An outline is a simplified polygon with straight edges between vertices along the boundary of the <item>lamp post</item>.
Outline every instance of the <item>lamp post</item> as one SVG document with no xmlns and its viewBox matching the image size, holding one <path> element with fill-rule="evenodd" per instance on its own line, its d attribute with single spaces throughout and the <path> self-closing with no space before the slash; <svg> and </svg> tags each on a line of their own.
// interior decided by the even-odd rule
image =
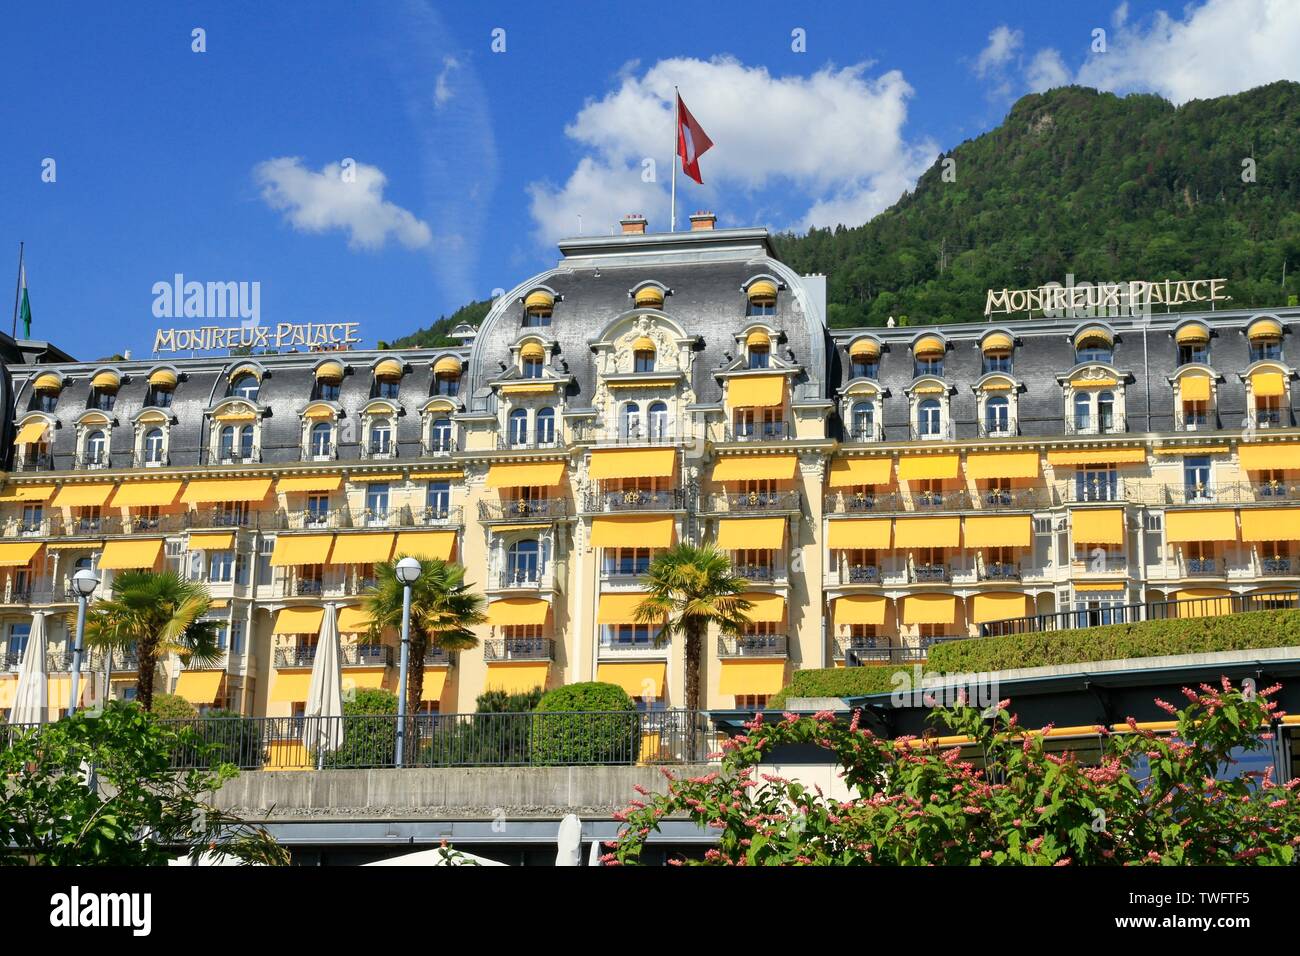
<svg viewBox="0 0 1300 956">
<path fill-rule="evenodd" d="M 420 561 L 412 557 L 405 557 L 398 561 L 395 567 L 395 575 L 403 585 L 403 606 L 400 639 L 400 654 L 399 683 L 397 707 L 397 728 L 395 758 L 395 766 L 401 768 L 404 764 L 404 742 L 406 727 L 407 678 L 410 640 L 410 611 L 412 586 L 423 570 Z"/>
<path fill-rule="evenodd" d="M 72 584 L 78 598 L 78 607 L 72 665 L 70 700 L 67 712 L 69 716 L 75 713 L 79 697 L 85 621 L 87 605 L 90 597 L 101 582 L 98 576 L 92 569 L 81 569 L 72 576 Z"/>
</svg>

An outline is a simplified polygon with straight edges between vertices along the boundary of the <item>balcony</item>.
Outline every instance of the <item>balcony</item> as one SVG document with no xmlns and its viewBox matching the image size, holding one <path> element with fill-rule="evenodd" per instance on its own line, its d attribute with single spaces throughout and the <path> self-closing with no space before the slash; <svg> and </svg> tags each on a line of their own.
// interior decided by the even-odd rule
<svg viewBox="0 0 1300 956">
<path fill-rule="evenodd" d="M 514 568 L 506 568 L 494 567 L 488 574 L 488 588 L 495 590 L 522 590 L 527 591 L 548 590 L 554 588 L 554 576 L 552 567 L 548 565 L 541 566 L 522 566 Z"/>
<path fill-rule="evenodd" d="M 521 499 L 513 501 L 479 501 L 479 520 L 484 521 L 536 520 L 550 520 L 567 517 L 569 510 L 569 499 L 559 498 Z"/>
<path fill-rule="evenodd" d="M 874 423 L 870 424 L 859 423 L 845 428 L 844 437 L 845 443 L 869 443 L 884 441 L 884 430 L 882 425 Z"/>
<path fill-rule="evenodd" d="M 72 668 L 74 653 L 72 649 L 68 648 L 63 650 L 48 652 L 46 658 L 46 669 L 48 673 L 70 673 Z M 102 669 L 104 661 L 97 648 L 87 648 L 82 652 L 81 667 L 81 672 L 84 681 L 88 673 Z"/>
<path fill-rule="evenodd" d="M 423 658 L 423 664 L 425 667 L 436 666 L 450 666 L 455 662 L 454 653 L 443 647 L 437 646 L 427 646 Z"/>
<path fill-rule="evenodd" d="M 412 509 L 404 506 L 396 509 L 382 511 L 354 510 L 345 507 L 325 510 L 268 511 L 252 513 L 249 526 L 255 526 L 263 530 L 320 530 L 362 528 L 458 527 L 462 524 L 463 509 L 430 507 Z"/>
<path fill-rule="evenodd" d="M 689 427 L 672 422 L 644 425 L 622 429 L 592 422 L 577 422 L 570 426 L 570 436 L 572 444 L 600 445 L 638 445 L 687 444 L 695 441 L 695 431 Z"/>
<path fill-rule="evenodd" d="M 685 492 L 681 489 L 652 490 L 644 489 L 629 489 L 615 491 L 587 493 L 583 496 L 583 513 L 666 511 L 684 510 L 685 506 Z"/>
<path fill-rule="evenodd" d="M 558 448 L 564 446 L 555 433 L 540 436 L 498 435 L 496 439 L 496 449 L 501 450 L 541 450 Z"/>
<path fill-rule="evenodd" d="M 386 645 L 364 644 L 342 644 L 340 648 L 340 663 L 342 667 L 373 667 L 388 666 L 392 664 L 392 648 Z M 296 646 L 276 648 L 274 652 L 274 667 L 280 669 L 313 666 L 318 645 L 298 645 Z"/>
<path fill-rule="evenodd" d="M 1174 420 L 1174 430 L 1181 432 L 1203 432 L 1217 430 L 1220 426 L 1217 414 L 1211 411 L 1203 413 L 1176 413 Z"/>
<path fill-rule="evenodd" d="M 1294 574 L 1292 558 L 1287 557 L 1274 557 L 1263 559 L 1260 563 L 1260 573 L 1265 576 L 1289 576 Z"/>
<path fill-rule="evenodd" d="M 799 512 L 801 508 L 801 493 L 795 489 L 790 491 L 756 491 L 736 493 L 715 493 L 703 496 L 700 509 L 701 513 L 733 513 L 750 514 Z"/>
<path fill-rule="evenodd" d="M 215 451 L 211 451 L 207 454 L 205 463 L 210 466 L 241 465 L 255 464 L 261 461 L 260 447 L 255 446 L 250 448 L 232 449 L 219 449 Z"/>
<path fill-rule="evenodd" d="M 723 441 L 728 442 L 743 443 L 787 440 L 793 438 L 793 428 L 790 422 L 782 420 L 761 422 L 733 424 L 725 427 Z"/>
<path fill-rule="evenodd" d="M 112 467 L 111 456 L 106 452 L 87 452 L 75 456 L 73 469 L 80 470 L 100 470 Z"/>
<path fill-rule="evenodd" d="M 1082 436 L 1116 434 L 1124 433 L 1126 429 L 1125 416 L 1118 413 L 1109 416 L 1093 417 L 1069 417 L 1065 422 L 1065 434 Z"/>
<path fill-rule="evenodd" d="M 910 578 L 913 583 L 945 583 L 952 580 L 952 571 L 946 564 L 918 564 L 911 568 Z"/>
<path fill-rule="evenodd" d="M 302 449 L 300 459 L 305 462 L 321 462 L 338 460 L 338 446 L 332 442 L 323 443 L 314 443 L 309 447 Z"/>
<path fill-rule="evenodd" d="M 14 471 L 19 472 L 37 472 L 54 470 L 54 459 L 52 454 L 44 453 L 40 454 L 21 455 L 14 463 Z"/>
<path fill-rule="evenodd" d="M 1185 575 L 1190 576 L 1199 576 L 1222 577 L 1225 570 L 1215 558 L 1192 558 L 1185 561 Z"/>
<path fill-rule="evenodd" d="M 361 446 L 361 458 L 368 460 L 391 460 L 398 458 L 398 446 L 396 442 L 382 443 L 373 443 Z"/>
<path fill-rule="evenodd" d="M 952 422 L 939 424 L 912 425 L 910 432 L 911 441 L 946 441 L 955 439 L 955 430 Z"/>
<path fill-rule="evenodd" d="M 769 584 L 784 583 L 786 579 L 786 569 L 783 563 L 777 562 L 769 564 L 750 564 L 733 562 L 732 572 L 736 576 L 742 578 L 750 583 Z"/>
<path fill-rule="evenodd" d="M 1129 558 L 1125 555 L 1107 555 L 1103 557 L 1076 557 L 1071 563 L 1071 570 L 1074 575 L 1097 574 L 1123 574 L 1129 570 Z"/>
<path fill-rule="evenodd" d="M 1012 420 L 1002 421 L 997 420 L 989 421 L 985 420 L 979 423 L 978 432 L 980 438 L 999 438 L 1014 437 L 1018 435 L 1018 423 Z"/>
<path fill-rule="evenodd" d="M 835 660 L 843 660 L 847 667 L 868 666 L 878 664 L 923 662 L 926 658 L 926 647 L 891 643 L 891 638 L 879 637 L 847 638 L 836 639 L 833 643 L 833 655 Z"/>
<path fill-rule="evenodd" d="M 170 466 L 170 455 L 163 453 L 137 453 L 132 455 L 131 462 L 131 467 L 136 468 L 157 468 Z"/>
<path fill-rule="evenodd" d="M 457 441 L 453 438 L 447 437 L 423 443 L 421 447 L 421 456 L 426 457 L 438 457 L 450 455 L 459 450 Z M 526 446 L 513 446 L 517 448 Z"/>
<path fill-rule="evenodd" d="M 1295 423 L 1294 416 L 1290 409 L 1277 408 L 1279 409 L 1258 409 L 1246 417 L 1245 424 L 1248 429 L 1276 429 L 1294 427 Z"/>
<path fill-rule="evenodd" d="M 483 642 L 484 658 L 488 661 L 555 661 L 554 640 L 547 638 L 499 638 Z"/>
<path fill-rule="evenodd" d="M 1001 581 L 1016 582 L 1021 581 L 1021 571 L 1017 563 L 1006 562 L 980 562 L 977 567 L 977 579 L 982 581 L 1003 582 Z"/>
<path fill-rule="evenodd" d="M 718 636 L 717 651 L 719 658 L 784 658 L 788 656 L 788 637 L 783 634 L 753 634 L 755 635 Z"/>
</svg>

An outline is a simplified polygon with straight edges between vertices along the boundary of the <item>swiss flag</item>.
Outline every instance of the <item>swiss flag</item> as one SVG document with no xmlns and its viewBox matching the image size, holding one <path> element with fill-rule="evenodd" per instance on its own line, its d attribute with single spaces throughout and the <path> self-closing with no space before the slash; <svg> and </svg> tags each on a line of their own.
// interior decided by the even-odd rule
<svg viewBox="0 0 1300 956">
<path fill-rule="evenodd" d="M 679 94 L 677 98 L 678 120 L 677 153 L 681 157 L 683 172 L 702 186 L 702 181 L 699 165 L 699 157 L 713 146 L 712 142 L 686 107 Z"/>
</svg>

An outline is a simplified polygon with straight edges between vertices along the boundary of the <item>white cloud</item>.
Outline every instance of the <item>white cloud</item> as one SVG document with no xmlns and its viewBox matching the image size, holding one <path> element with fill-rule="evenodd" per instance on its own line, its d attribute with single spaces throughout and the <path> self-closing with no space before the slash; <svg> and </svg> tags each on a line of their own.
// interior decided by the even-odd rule
<svg viewBox="0 0 1300 956">
<path fill-rule="evenodd" d="M 1023 41 L 1023 33 L 1019 30 L 1013 30 L 1004 24 L 996 27 L 989 33 L 987 46 L 980 53 L 973 67 L 975 74 L 982 79 L 992 72 L 1000 70 L 1007 65 Z"/>
<path fill-rule="evenodd" d="M 460 64 L 456 58 L 451 56 L 444 56 L 443 65 L 435 81 L 434 100 L 436 106 L 440 108 L 450 101 L 454 95 L 449 82 L 450 76 L 453 71 L 459 68 Z"/>
<path fill-rule="evenodd" d="M 1107 52 L 1091 54 L 1076 75 L 1076 83 L 1119 92 L 1134 90 L 1157 92 L 1176 103 L 1234 93 L 1281 79 L 1300 80 L 1300 4 L 1296 0 L 1209 0 L 1199 5 L 1188 5 L 1182 19 L 1175 19 L 1160 10 L 1144 26 L 1127 22 L 1127 4 L 1116 9 Z"/>
<path fill-rule="evenodd" d="M 353 170 L 355 177 L 346 182 L 340 163 L 328 163 L 318 173 L 304 167 L 297 156 L 268 159 L 254 167 L 253 177 L 262 188 L 262 198 L 270 208 L 284 213 L 287 221 L 298 231 L 318 234 L 337 229 L 349 232 L 349 247 L 353 249 L 379 249 L 392 236 L 403 245 L 413 249 L 426 246 L 433 240 L 429 227 L 410 212 L 382 198 L 387 179 L 378 167 L 358 162 Z"/>
<path fill-rule="evenodd" d="M 1025 79 L 1031 92 L 1042 92 L 1051 88 L 1069 84 L 1071 80 L 1071 74 L 1058 51 L 1052 48 L 1045 48 L 1036 53 L 1025 72 Z"/>
<path fill-rule="evenodd" d="M 660 61 L 641 73 L 625 67 L 612 91 L 585 106 L 565 130 L 586 152 L 565 184 L 534 183 L 528 188 L 539 239 L 546 243 L 575 232 L 579 214 L 588 233 L 605 232 L 624 212 L 639 211 L 652 218 L 652 228 L 665 228 L 673 142 L 673 88 L 678 85 L 689 108 L 716 145 L 701 158 L 704 188 L 679 177 L 679 224 L 698 207 L 712 204 L 724 218 L 742 221 L 763 202 L 758 193 L 779 185 L 809 204 L 805 213 L 792 212 L 796 226 L 858 224 L 886 207 L 911 185 L 938 151 L 931 142 L 907 143 L 902 131 L 912 90 L 898 70 L 871 77 L 866 63 L 838 69 L 828 66 L 809 76 L 775 77 L 764 68 L 747 66 L 732 58 L 699 59 L 681 58 Z M 656 160 L 656 182 L 642 183 L 643 159 Z"/>
</svg>

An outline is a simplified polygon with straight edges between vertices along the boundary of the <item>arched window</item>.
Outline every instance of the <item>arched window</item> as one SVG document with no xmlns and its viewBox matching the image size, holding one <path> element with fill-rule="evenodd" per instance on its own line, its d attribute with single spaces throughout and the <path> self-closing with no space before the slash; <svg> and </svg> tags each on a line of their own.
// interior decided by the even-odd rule
<svg viewBox="0 0 1300 956">
<path fill-rule="evenodd" d="M 36 392 L 33 409 L 49 413 L 56 410 L 60 392 L 51 390 L 41 390 Z"/>
<path fill-rule="evenodd" d="M 375 397 L 390 399 L 394 399 L 398 398 L 400 389 L 400 379 L 384 377 L 376 380 L 375 393 Z"/>
<path fill-rule="evenodd" d="M 432 451 L 439 452 L 449 452 L 453 450 L 452 434 L 453 436 L 452 424 L 449 418 L 440 417 L 433 420 L 431 427 L 430 446 Z"/>
<path fill-rule="evenodd" d="M 241 373 L 232 382 L 230 394 L 250 401 L 257 401 L 260 390 L 260 383 L 257 377 L 250 373 Z"/>
<path fill-rule="evenodd" d="M 994 396 L 987 399 L 985 407 L 985 415 L 986 433 L 990 435 L 1005 435 L 1010 433 L 1010 424 L 1009 417 L 1010 403 L 1008 398 L 1004 396 Z"/>
<path fill-rule="evenodd" d="M 1080 392 L 1074 396 L 1074 426 L 1076 431 L 1085 432 L 1089 429 L 1091 417 L 1091 403 L 1088 394 Z"/>
<path fill-rule="evenodd" d="M 634 353 L 634 372 L 653 372 L 655 368 L 655 361 L 656 355 L 653 349 L 638 348 Z"/>
<path fill-rule="evenodd" d="M 143 451 L 146 464 L 156 465 L 164 463 L 164 435 L 161 428 L 155 427 L 149 429 L 145 434 L 143 440 Z"/>
<path fill-rule="evenodd" d="M 641 416 L 639 404 L 632 402 L 628 402 L 622 407 L 620 421 L 620 436 L 625 439 L 635 439 L 641 437 Z"/>
<path fill-rule="evenodd" d="M 228 459 L 233 458 L 235 446 L 236 434 L 235 426 L 227 425 L 221 428 L 219 436 L 219 454 L 222 459 Z"/>
<path fill-rule="evenodd" d="M 1114 394 L 1109 391 L 1102 391 L 1097 398 L 1097 420 L 1099 432 L 1112 432 L 1116 430 L 1116 425 L 1114 413 Z"/>
<path fill-rule="evenodd" d="M 253 430 L 252 426 L 243 426 L 239 431 L 239 455 L 242 460 L 247 461 L 253 459 Z"/>
<path fill-rule="evenodd" d="M 930 436 L 938 436 L 941 432 L 941 407 L 938 399 L 930 398 L 921 401 L 918 407 L 918 420 L 919 432 L 923 437 Z"/>
<path fill-rule="evenodd" d="M 536 417 L 536 438 L 539 445 L 549 445 L 555 443 L 555 410 L 549 407 L 538 410 Z"/>
<path fill-rule="evenodd" d="M 874 439 L 874 403 L 869 401 L 860 401 L 853 404 L 851 416 L 851 438 L 855 441 L 869 441 Z"/>
<path fill-rule="evenodd" d="M 113 409 L 117 392 L 116 388 L 100 387 L 96 387 L 92 389 L 91 399 L 89 407 L 103 411 L 110 411 Z"/>
<path fill-rule="evenodd" d="M 460 380 L 460 375 L 457 373 L 444 372 L 439 373 L 435 376 L 436 394 L 453 397 L 458 395 Z"/>
<path fill-rule="evenodd" d="M 330 456 L 331 449 L 332 425 L 327 422 L 318 422 L 312 425 L 310 435 L 310 448 L 312 456 Z"/>
<path fill-rule="evenodd" d="M 527 444 L 528 434 L 528 412 L 524 409 L 515 409 L 509 414 L 508 425 L 508 441 L 511 446 L 522 446 Z"/>
<path fill-rule="evenodd" d="M 540 547 L 537 539 L 523 539 L 510 545 L 507 554 L 507 581 L 503 582 L 507 587 L 512 584 L 537 583 L 540 570 Z"/>
<path fill-rule="evenodd" d="M 749 369 L 765 369 L 770 367 L 770 346 L 765 344 L 761 345 L 756 344 L 748 347 Z"/>
<path fill-rule="evenodd" d="M 649 406 L 647 418 L 650 440 L 663 440 L 669 437 L 668 408 L 666 403 L 662 401 L 655 401 Z"/>
<path fill-rule="evenodd" d="M 370 432 L 370 455 L 375 456 L 389 455 L 392 451 L 393 441 L 392 424 L 388 418 L 378 418 L 372 422 Z"/>
<path fill-rule="evenodd" d="M 539 358 L 525 357 L 522 361 L 522 377 L 530 379 L 539 379 L 543 377 L 543 360 Z"/>
<path fill-rule="evenodd" d="M 1081 363 L 1092 362 L 1111 363 L 1113 358 L 1113 345 L 1108 336 L 1098 334 L 1085 334 L 1079 340 L 1076 352 L 1076 362 Z"/>
<path fill-rule="evenodd" d="M 427 485 L 426 500 L 426 516 L 431 520 L 444 518 L 448 516 L 450 508 L 451 488 L 449 481 L 432 481 Z"/>
<path fill-rule="evenodd" d="M 87 434 L 85 441 L 85 460 L 87 465 L 98 465 L 107 463 L 107 443 L 104 431 L 97 429 Z"/>
</svg>

